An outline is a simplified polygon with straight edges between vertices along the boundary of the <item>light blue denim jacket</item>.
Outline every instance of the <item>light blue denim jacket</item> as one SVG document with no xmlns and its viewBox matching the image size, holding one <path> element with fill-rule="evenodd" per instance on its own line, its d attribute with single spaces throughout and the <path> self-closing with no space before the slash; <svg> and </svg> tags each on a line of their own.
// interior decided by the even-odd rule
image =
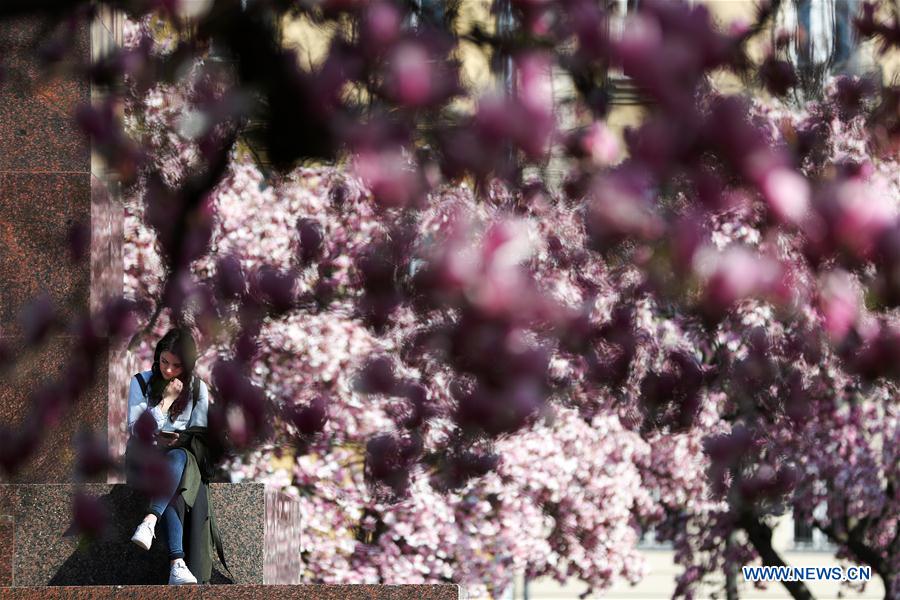
<svg viewBox="0 0 900 600">
<path fill-rule="evenodd" d="M 204 381 L 199 380 L 198 398 L 194 408 L 192 397 L 174 422 L 170 421 L 167 413 L 163 413 L 158 405 L 149 409 L 150 413 L 156 421 L 158 431 L 181 431 L 194 426 L 206 427 L 208 410 L 208 389 Z M 129 435 L 133 434 L 133 426 L 144 411 L 148 410 L 148 398 L 142 392 L 140 384 L 132 376 L 129 393 L 128 429 Z M 149 382 L 152 371 L 147 370 L 139 374 L 145 382 Z"/>
</svg>

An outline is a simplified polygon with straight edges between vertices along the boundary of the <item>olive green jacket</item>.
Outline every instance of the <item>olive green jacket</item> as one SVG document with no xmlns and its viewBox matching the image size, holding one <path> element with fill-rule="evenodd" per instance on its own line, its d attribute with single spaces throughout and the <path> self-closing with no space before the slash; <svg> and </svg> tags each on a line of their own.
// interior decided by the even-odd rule
<svg viewBox="0 0 900 600">
<path fill-rule="evenodd" d="M 187 460 L 173 505 L 183 525 L 184 535 L 185 561 L 199 583 L 208 583 L 210 579 L 215 555 L 217 554 L 222 564 L 229 573 L 221 538 L 214 514 L 208 484 L 208 478 L 213 466 L 206 438 L 206 427 L 193 427 L 182 432 L 173 447 L 179 447 L 186 450 Z"/>
</svg>

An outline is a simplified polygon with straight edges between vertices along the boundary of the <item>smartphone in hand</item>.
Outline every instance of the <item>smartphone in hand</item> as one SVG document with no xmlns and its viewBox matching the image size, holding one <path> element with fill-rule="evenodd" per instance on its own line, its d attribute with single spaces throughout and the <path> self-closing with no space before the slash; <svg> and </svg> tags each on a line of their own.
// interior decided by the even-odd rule
<svg viewBox="0 0 900 600">
<path fill-rule="evenodd" d="M 157 441 L 158 445 L 162 446 L 167 447 L 173 444 L 179 438 L 179 434 L 177 432 L 165 431 L 159 431 L 157 434 Z"/>
</svg>

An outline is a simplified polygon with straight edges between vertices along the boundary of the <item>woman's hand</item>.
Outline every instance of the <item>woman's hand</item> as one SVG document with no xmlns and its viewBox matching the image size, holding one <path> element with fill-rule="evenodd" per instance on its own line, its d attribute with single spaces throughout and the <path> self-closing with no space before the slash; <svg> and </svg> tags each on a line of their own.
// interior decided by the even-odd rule
<svg viewBox="0 0 900 600">
<path fill-rule="evenodd" d="M 167 385 L 165 389 L 163 398 L 161 404 L 161 412 L 166 413 L 177 398 L 183 389 L 183 384 L 181 380 L 174 377 Z"/>
<path fill-rule="evenodd" d="M 168 448 L 175 444 L 179 438 L 178 434 L 171 432 L 165 432 L 161 431 L 157 433 L 156 442 L 158 447 Z"/>
</svg>

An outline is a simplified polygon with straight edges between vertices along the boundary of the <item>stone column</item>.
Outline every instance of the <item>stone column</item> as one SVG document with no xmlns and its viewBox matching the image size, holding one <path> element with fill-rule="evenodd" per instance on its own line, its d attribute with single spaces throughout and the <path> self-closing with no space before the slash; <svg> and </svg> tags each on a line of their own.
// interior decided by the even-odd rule
<svg viewBox="0 0 900 600">
<path fill-rule="evenodd" d="M 93 153 L 91 159 L 91 248 L 90 305 L 92 311 L 99 310 L 107 299 L 123 294 L 124 282 L 123 244 L 124 240 L 124 210 L 122 206 L 120 189 L 115 176 L 107 172 L 101 160 Z M 116 340 L 108 352 L 108 367 L 101 375 L 101 385 L 107 419 L 103 430 L 106 434 L 111 455 L 120 460 L 124 455 L 126 437 L 127 405 L 127 394 L 130 376 L 136 372 L 126 350 L 127 340 Z M 91 48 L 92 60 L 96 60 L 122 44 L 123 16 L 104 5 L 100 7 L 91 29 Z M 98 102 L 103 98 L 95 87 L 91 92 L 93 102 Z M 108 481 L 112 483 L 122 481 L 112 472 Z"/>
<path fill-rule="evenodd" d="M 102 174 L 93 168 L 89 144 L 73 120 L 74 109 L 91 101 L 91 88 L 87 79 L 69 67 L 69 59 L 82 63 L 112 43 L 115 24 L 106 14 L 93 28 L 82 24 L 71 31 L 49 29 L 38 19 L 23 19 L 0 27 L 0 56 L 4 71 L 0 87 L 0 341 L 20 357 L 13 373 L 4 375 L 0 391 L 0 421 L 13 428 L 27 415 L 30 392 L 57 376 L 71 352 L 73 337 L 64 333 L 52 336 L 38 351 L 19 356 L 24 332 L 19 317 L 26 302 L 45 293 L 67 322 L 100 304 L 105 296 L 121 291 L 122 212 L 114 202 Z M 104 436 L 107 430 L 108 358 L 103 356 L 97 384 L 45 439 L 37 452 L 14 481 L 40 483 L 70 481 L 74 459 L 71 435 L 84 426 Z M 71 35 L 74 42 L 63 67 L 48 70 L 38 59 L 37 47 L 59 33 Z M 67 233 L 72 225 L 88 226 L 92 232 L 90 261 L 73 262 L 68 253 Z"/>
</svg>

